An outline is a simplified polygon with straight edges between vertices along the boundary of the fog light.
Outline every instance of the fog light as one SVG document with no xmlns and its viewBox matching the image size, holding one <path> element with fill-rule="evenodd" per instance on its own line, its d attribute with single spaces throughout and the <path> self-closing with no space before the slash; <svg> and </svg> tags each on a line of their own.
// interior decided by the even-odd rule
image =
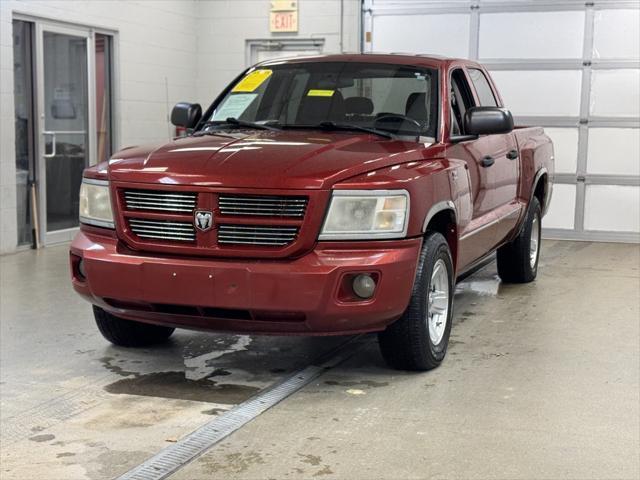
<svg viewBox="0 0 640 480">
<path fill-rule="evenodd" d="M 376 284 L 374 280 L 371 275 L 367 274 L 359 274 L 354 277 L 352 284 L 353 292 L 359 297 L 363 299 L 368 299 L 372 297 L 375 290 Z"/>
<path fill-rule="evenodd" d="M 81 259 L 80 259 L 77 266 L 79 274 L 84 278 L 86 278 L 86 274 L 84 266 L 84 261 Z"/>
</svg>

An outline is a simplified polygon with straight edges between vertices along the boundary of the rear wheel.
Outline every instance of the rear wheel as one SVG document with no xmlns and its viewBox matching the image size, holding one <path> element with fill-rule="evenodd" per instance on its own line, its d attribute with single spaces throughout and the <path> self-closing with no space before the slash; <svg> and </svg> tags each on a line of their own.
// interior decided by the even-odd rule
<svg viewBox="0 0 640 480">
<path fill-rule="evenodd" d="M 540 251 L 541 233 L 541 207 L 538 199 L 534 197 L 531 202 L 524 225 L 519 235 L 511 242 L 498 249 L 497 254 L 497 261 L 498 273 L 500 277 L 504 282 L 515 283 L 527 283 L 532 281 L 536 278 Z"/>
<path fill-rule="evenodd" d="M 414 285 L 409 305 L 402 317 L 379 334 L 379 343 L 382 354 L 388 364 L 397 369 L 422 371 L 432 369 L 440 365 L 446 354 L 450 334 L 453 309 L 452 304 L 454 289 L 452 257 L 446 239 L 438 232 L 429 232 L 426 237 L 420 257 Z"/>
<path fill-rule="evenodd" d="M 104 338 L 115 345 L 126 347 L 138 347 L 156 344 L 167 340 L 171 335 L 175 329 L 171 327 L 167 327 L 143 323 L 119 318 L 98 307 L 93 306 L 94 315 L 97 326 Z"/>
</svg>

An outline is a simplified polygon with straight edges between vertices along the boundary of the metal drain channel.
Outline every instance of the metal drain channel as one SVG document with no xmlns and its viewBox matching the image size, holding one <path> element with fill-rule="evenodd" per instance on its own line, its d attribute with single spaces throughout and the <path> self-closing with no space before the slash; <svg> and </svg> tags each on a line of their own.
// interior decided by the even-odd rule
<svg viewBox="0 0 640 480">
<path fill-rule="evenodd" d="M 222 414 L 163 450 L 118 478 L 118 480 L 160 480 L 168 477 L 204 453 L 223 439 L 303 387 L 311 382 L 327 370 L 340 364 L 352 356 L 364 345 L 363 336 L 359 335 L 344 342 L 336 348 L 320 357 L 316 362 L 268 388 L 262 392 Z"/>
</svg>

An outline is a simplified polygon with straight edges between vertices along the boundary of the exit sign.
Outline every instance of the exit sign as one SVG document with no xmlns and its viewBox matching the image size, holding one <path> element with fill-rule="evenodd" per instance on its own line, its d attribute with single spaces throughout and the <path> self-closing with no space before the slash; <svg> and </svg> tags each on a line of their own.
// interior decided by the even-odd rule
<svg viewBox="0 0 640 480">
<path fill-rule="evenodd" d="M 271 0 L 270 21 L 270 32 L 298 32 L 298 9 L 297 0 Z"/>
</svg>

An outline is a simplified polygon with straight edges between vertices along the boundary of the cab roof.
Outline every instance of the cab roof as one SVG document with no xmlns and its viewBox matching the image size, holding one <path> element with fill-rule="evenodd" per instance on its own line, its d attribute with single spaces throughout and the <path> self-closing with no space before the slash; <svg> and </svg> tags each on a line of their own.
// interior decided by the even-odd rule
<svg viewBox="0 0 640 480">
<path fill-rule="evenodd" d="M 347 62 L 378 63 L 413 66 L 425 66 L 433 68 L 443 68 L 453 63 L 469 65 L 479 65 L 478 63 L 467 59 L 453 58 L 430 54 L 390 53 L 347 53 L 343 54 L 332 54 L 298 57 L 281 58 L 264 61 L 257 65 L 263 66 L 276 65 L 286 63 L 294 64 L 299 63 L 332 62 Z"/>
</svg>

